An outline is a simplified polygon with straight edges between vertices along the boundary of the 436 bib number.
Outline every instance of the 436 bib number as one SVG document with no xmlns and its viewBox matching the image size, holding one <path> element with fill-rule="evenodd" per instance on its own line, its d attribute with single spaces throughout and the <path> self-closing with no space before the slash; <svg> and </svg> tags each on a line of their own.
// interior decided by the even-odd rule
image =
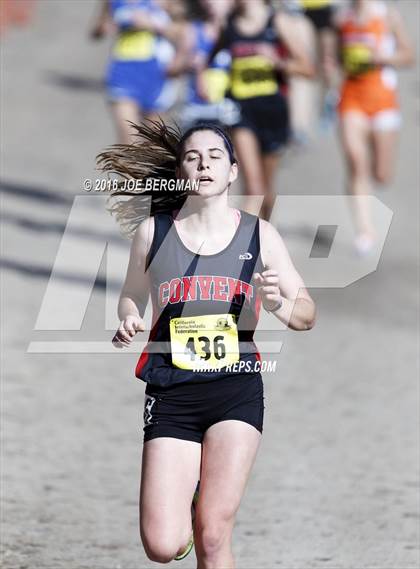
<svg viewBox="0 0 420 569">
<path fill-rule="evenodd" d="M 175 318 L 170 321 L 170 334 L 172 361 L 173 365 L 181 369 L 220 368 L 239 360 L 239 346 L 237 325 L 232 314 L 220 314 L 218 315 L 209 315 Z"/>
</svg>

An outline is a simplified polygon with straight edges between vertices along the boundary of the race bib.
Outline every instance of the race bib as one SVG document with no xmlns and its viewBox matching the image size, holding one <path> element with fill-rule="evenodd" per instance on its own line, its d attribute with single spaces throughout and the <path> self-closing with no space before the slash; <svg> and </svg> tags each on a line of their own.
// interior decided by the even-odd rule
<svg viewBox="0 0 420 569">
<path fill-rule="evenodd" d="M 238 331 L 235 317 L 231 314 L 215 314 L 198 316 L 174 318 L 170 320 L 170 335 L 172 362 L 175 367 L 188 370 L 214 368 L 220 368 L 238 361 L 240 357 L 239 350 Z"/>
<path fill-rule="evenodd" d="M 372 54 L 371 50 L 366 45 L 360 44 L 351 44 L 343 47 L 343 61 L 344 67 L 348 74 L 353 75 L 362 73 L 372 69 L 373 66 L 371 62 Z"/>
<path fill-rule="evenodd" d="M 303 8 L 308 9 L 318 9 L 323 8 L 331 4 L 331 0 L 300 0 L 300 3 Z"/>
<path fill-rule="evenodd" d="M 229 85 L 229 74 L 225 70 L 212 68 L 208 68 L 203 73 L 204 77 L 204 81 L 206 86 L 206 90 L 209 102 L 214 103 L 220 102 L 224 97 Z"/>
<path fill-rule="evenodd" d="M 233 61 L 232 70 L 232 78 L 231 87 L 232 95 L 237 99 L 243 99 L 260 96 L 265 96 L 272 95 L 278 92 L 279 87 L 276 78 L 273 64 L 264 57 L 257 55 L 256 56 L 240 57 Z"/>
<path fill-rule="evenodd" d="M 114 57 L 119 60 L 148 60 L 152 58 L 154 53 L 154 43 L 155 39 L 153 34 L 147 31 L 129 31 L 121 33 L 116 42 L 113 52 Z"/>
</svg>

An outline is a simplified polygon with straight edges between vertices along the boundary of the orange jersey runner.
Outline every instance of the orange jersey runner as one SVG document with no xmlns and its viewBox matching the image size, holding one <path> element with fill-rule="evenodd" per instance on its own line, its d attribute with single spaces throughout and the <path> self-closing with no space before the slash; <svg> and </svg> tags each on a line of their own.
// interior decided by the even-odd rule
<svg viewBox="0 0 420 569">
<path fill-rule="evenodd" d="M 373 119 L 380 114 L 387 113 L 388 117 L 393 114 L 394 118 L 399 117 L 398 111 L 399 107 L 397 95 L 397 78 L 395 70 L 389 67 L 377 66 L 371 62 L 375 54 L 386 56 L 392 55 L 395 48 L 394 39 L 389 29 L 387 17 L 388 8 L 384 2 L 378 2 L 371 3 L 369 16 L 362 22 L 358 21 L 355 13 L 351 9 L 345 12 L 338 20 L 338 30 L 341 42 L 342 60 L 346 76 L 342 88 L 341 97 L 338 109 L 341 114 L 351 111 L 359 111 Z"/>
</svg>

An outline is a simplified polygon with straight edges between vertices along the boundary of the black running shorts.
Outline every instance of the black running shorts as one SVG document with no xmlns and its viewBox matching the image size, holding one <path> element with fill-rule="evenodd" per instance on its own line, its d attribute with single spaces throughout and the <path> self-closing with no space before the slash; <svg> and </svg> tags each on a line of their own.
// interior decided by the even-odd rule
<svg viewBox="0 0 420 569">
<path fill-rule="evenodd" d="M 193 384 L 187 383 L 178 384 L 168 387 L 161 387 L 147 384 L 145 392 L 144 415 L 144 442 L 157 437 L 172 437 L 201 443 L 207 429 L 216 423 L 227 420 L 238 420 L 248 423 L 262 433 L 263 427 L 264 404 L 263 385 L 261 374 L 233 374 L 229 377 L 206 382 Z"/>
<path fill-rule="evenodd" d="M 318 31 L 324 29 L 333 28 L 333 23 L 334 7 L 331 5 L 315 9 L 307 9 L 303 11 L 304 15 L 311 21 L 314 26 Z"/>
<path fill-rule="evenodd" d="M 290 129 L 288 103 L 284 96 L 279 93 L 276 95 L 252 98 L 236 101 L 240 110 L 240 119 L 236 123 L 232 125 L 232 129 L 239 128 L 246 128 L 253 131 L 259 143 L 260 149 L 263 154 L 267 154 L 275 152 L 279 150 L 287 144 L 290 136 Z"/>
</svg>

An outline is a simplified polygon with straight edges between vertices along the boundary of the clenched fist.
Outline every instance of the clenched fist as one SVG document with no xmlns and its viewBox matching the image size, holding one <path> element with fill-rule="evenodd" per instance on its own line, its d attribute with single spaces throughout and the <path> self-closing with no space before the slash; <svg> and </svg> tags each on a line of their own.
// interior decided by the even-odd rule
<svg viewBox="0 0 420 569">
<path fill-rule="evenodd" d="M 119 328 L 115 334 L 112 340 L 114 347 L 118 348 L 122 348 L 130 345 L 133 338 L 137 332 L 141 332 L 145 330 L 145 325 L 143 320 L 140 316 L 132 315 L 128 315 L 125 319 L 121 321 Z"/>
<path fill-rule="evenodd" d="M 279 276 L 277 271 L 269 269 L 259 273 L 254 273 L 253 277 L 259 294 L 261 297 L 264 308 L 268 311 L 272 311 L 280 307 L 282 302 L 282 298 L 280 294 L 279 281 Z"/>
</svg>

